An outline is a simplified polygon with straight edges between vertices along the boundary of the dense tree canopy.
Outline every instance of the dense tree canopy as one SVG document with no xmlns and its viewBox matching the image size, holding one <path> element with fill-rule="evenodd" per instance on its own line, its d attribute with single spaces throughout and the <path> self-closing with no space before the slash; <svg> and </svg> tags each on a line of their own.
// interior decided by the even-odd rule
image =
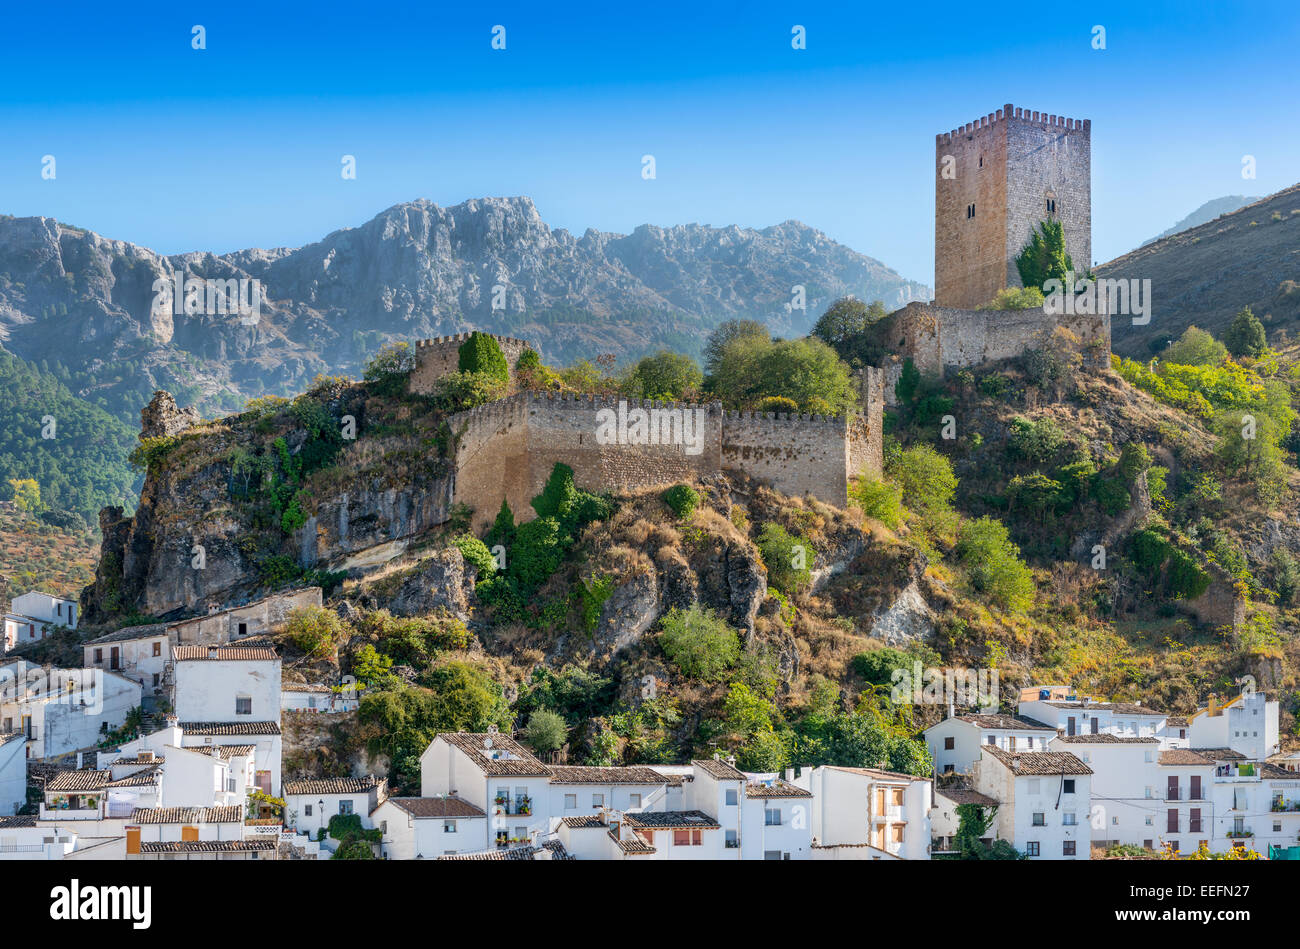
<svg viewBox="0 0 1300 949">
<path fill-rule="evenodd" d="M 74 511 L 89 523 L 95 523 L 100 508 L 107 505 L 132 505 L 136 475 L 126 460 L 136 444 L 136 433 L 103 410 L 76 397 L 51 374 L 45 373 L 10 353 L 0 350 L 0 492 L 12 498 L 10 480 L 34 480 L 39 487 L 40 504 L 53 511 Z"/>
</svg>

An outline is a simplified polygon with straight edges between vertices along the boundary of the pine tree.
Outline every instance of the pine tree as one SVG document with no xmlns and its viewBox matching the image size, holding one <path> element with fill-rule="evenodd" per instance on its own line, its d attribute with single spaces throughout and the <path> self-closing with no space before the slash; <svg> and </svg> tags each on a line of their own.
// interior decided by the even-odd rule
<svg viewBox="0 0 1300 949">
<path fill-rule="evenodd" d="M 1240 310 L 1223 336 L 1223 342 L 1233 357 L 1259 357 L 1266 347 L 1266 336 L 1262 324 L 1247 305 Z"/>
<path fill-rule="evenodd" d="M 1074 271 L 1073 264 L 1066 250 L 1063 225 L 1059 220 L 1052 219 L 1040 222 L 1038 229 L 1032 232 L 1030 241 L 1015 260 L 1023 287 L 1033 287 L 1042 290 L 1047 280 L 1054 279 L 1061 281 L 1063 285 Z"/>
</svg>

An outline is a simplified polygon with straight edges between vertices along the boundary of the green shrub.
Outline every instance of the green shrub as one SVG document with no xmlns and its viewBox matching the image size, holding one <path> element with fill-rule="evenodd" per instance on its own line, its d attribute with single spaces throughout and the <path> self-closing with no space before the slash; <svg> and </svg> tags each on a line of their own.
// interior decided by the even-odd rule
<svg viewBox="0 0 1300 949">
<path fill-rule="evenodd" d="M 499 381 L 503 385 L 508 385 L 510 376 L 508 362 L 497 341 L 490 334 L 474 331 L 458 349 L 458 368 L 461 373 L 482 374 Z"/>
<path fill-rule="evenodd" d="M 902 490 L 903 503 L 912 510 L 931 512 L 945 512 L 951 509 L 952 500 L 958 483 L 947 458 L 929 446 L 921 444 L 901 452 L 886 465 L 887 474 Z"/>
<path fill-rule="evenodd" d="M 1051 418 L 1044 418 L 1034 422 L 1017 416 L 1011 423 L 1009 435 L 1010 448 L 1016 454 L 1032 462 L 1045 462 L 1052 458 L 1066 443 L 1065 435 Z"/>
<path fill-rule="evenodd" d="M 1099 473 L 1094 477 L 1092 487 L 1092 495 L 1107 516 L 1113 516 L 1125 510 L 1131 504 L 1131 494 L 1128 485 L 1123 479 L 1116 477 L 1109 477 Z"/>
<path fill-rule="evenodd" d="M 978 388 L 982 394 L 994 399 L 1001 399 L 1007 396 L 1012 390 L 1012 380 L 1005 373 L 994 372 L 985 376 L 980 380 Z"/>
<path fill-rule="evenodd" d="M 313 658 L 326 658 L 332 656 L 345 633 L 345 625 L 338 615 L 331 610 L 320 607 L 308 606 L 297 608 L 289 613 L 285 633 L 286 638 L 305 654 Z"/>
<path fill-rule="evenodd" d="M 1202 595 L 1211 583 L 1211 576 L 1200 567 L 1192 557 L 1180 550 L 1172 549 L 1170 555 L 1168 572 L 1170 592 L 1175 599 L 1194 599 Z"/>
<path fill-rule="evenodd" d="M 658 641 L 666 656 L 686 677 L 715 682 L 724 671 L 734 665 L 740 654 L 740 641 L 736 631 L 714 613 L 695 604 L 685 611 L 675 607 L 661 619 Z"/>
<path fill-rule="evenodd" d="M 1128 442 L 1122 447 L 1120 457 L 1116 466 L 1117 472 L 1128 483 L 1134 482 L 1140 474 L 1147 470 L 1151 464 L 1151 457 L 1149 452 L 1143 444 L 1135 442 Z"/>
<path fill-rule="evenodd" d="M 768 571 L 769 583 L 782 592 L 791 595 L 809 584 L 816 552 L 807 541 L 793 537 L 779 524 L 768 522 L 760 533 L 757 543 L 761 557 Z"/>
<path fill-rule="evenodd" d="M 700 494 L 687 484 L 678 484 L 668 489 L 663 493 L 662 498 L 667 505 L 672 509 L 678 519 L 685 519 L 690 517 L 698 507 L 700 500 Z"/>
<path fill-rule="evenodd" d="M 757 411 L 765 413 L 777 413 L 798 414 L 799 406 L 794 400 L 783 396 L 766 396 L 758 404 Z"/>
<path fill-rule="evenodd" d="M 484 579 L 496 573 L 498 566 L 497 560 L 484 542 L 470 534 L 463 534 L 455 539 L 453 543 L 460 551 L 465 561 L 475 567 L 479 579 Z"/>
<path fill-rule="evenodd" d="M 568 728 L 564 718 L 555 712 L 543 708 L 532 713 L 524 730 L 525 741 L 538 753 L 546 753 L 554 751 L 562 747 L 567 739 Z"/>
<path fill-rule="evenodd" d="M 366 365 L 363 372 L 363 378 L 375 394 L 384 397 L 396 397 L 405 393 L 409 377 L 416 364 L 416 352 L 407 342 L 393 342 L 385 345 Z"/>
<path fill-rule="evenodd" d="M 986 594 L 993 603 L 1005 610 L 1024 611 L 1032 605 L 1036 593 L 1031 570 L 1020 560 L 1018 547 L 1011 541 L 1006 527 L 992 518 L 982 517 L 963 525 L 959 533 L 956 550 L 975 589 Z"/>
<path fill-rule="evenodd" d="M 901 487 L 874 476 L 866 475 L 851 482 L 849 490 L 850 500 L 858 505 L 865 516 L 879 521 L 892 529 L 897 529 L 902 525 L 904 512 L 902 501 L 903 491 Z"/>
<path fill-rule="evenodd" d="M 1157 573 L 1169 557 L 1172 548 L 1165 537 L 1150 528 L 1136 532 L 1131 539 L 1131 555 L 1134 563 L 1143 574 L 1153 575 Z"/>
</svg>

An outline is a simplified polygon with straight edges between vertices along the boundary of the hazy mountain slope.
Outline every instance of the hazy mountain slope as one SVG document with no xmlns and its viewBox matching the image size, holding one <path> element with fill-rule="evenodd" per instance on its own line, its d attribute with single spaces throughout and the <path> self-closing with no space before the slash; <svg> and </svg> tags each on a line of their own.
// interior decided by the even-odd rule
<svg viewBox="0 0 1300 949">
<path fill-rule="evenodd" d="M 764 229 L 641 226 L 628 236 L 589 231 L 580 237 L 547 227 L 529 198 L 479 198 L 445 209 L 423 199 L 395 206 L 357 228 L 342 229 L 300 249 L 249 249 L 221 256 L 193 253 L 168 257 L 46 218 L 0 218 L 0 343 L 25 358 L 67 368 L 74 392 L 130 420 L 156 387 L 172 390 L 182 405 L 195 405 L 208 415 L 239 407 L 252 394 L 296 391 L 318 372 L 355 374 L 388 338 L 414 339 L 477 328 L 533 338 L 552 363 L 603 352 L 629 358 L 663 347 L 696 352 L 718 320 L 740 316 L 764 319 L 778 332 L 803 332 L 831 300 L 846 293 L 896 306 L 929 296 L 929 289 L 795 221 Z M 151 313 L 154 280 L 183 265 L 191 277 L 261 279 L 267 300 L 257 326 L 243 326 L 236 317 Z M 791 313 L 787 308 L 794 285 L 806 287 L 807 310 Z"/>
<path fill-rule="evenodd" d="M 1229 195 L 1210 200 L 1205 203 L 1172 226 L 1154 237 L 1144 242 L 1141 246 L 1145 246 L 1163 238 L 1211 221 L 1220 216 L 1231 213 L 1243 207 L 1261 200 L 1260 196 Z"/>
<path fill-rule="evenodd" d="M 1294 334 L 1300 320 L 1300 184 L 1227 215 L 1137 249 L 1095 269 L 1102 278 L 1150 279 L 1153 304 L 1150 324 L 1134 327 L 1130 319 L 1118 316 L 1113 323 L 1113 348 L 1120 354 L 1137 357 L 1147 356 L 1167 338 L 1179 336 L 1188 325 L 1196 325 L 1220 334 L 1240 308 L 1248 304 L 1263 321 L 1272 341 L 1278 329 Z"/>
</svg>

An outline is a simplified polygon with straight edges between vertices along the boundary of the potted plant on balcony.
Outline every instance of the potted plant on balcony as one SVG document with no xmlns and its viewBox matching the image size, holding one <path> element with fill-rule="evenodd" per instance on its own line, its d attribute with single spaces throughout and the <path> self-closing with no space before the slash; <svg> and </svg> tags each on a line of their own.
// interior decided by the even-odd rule
<svg viewBox="0 0 1300 949">
<path fill-rule="evenodd" d="M 523 815 L 531 815 L 531 799 L 526 796 L 519 799 L 517 803 L 519 808 L 519 813 Z"/>
</svg>

